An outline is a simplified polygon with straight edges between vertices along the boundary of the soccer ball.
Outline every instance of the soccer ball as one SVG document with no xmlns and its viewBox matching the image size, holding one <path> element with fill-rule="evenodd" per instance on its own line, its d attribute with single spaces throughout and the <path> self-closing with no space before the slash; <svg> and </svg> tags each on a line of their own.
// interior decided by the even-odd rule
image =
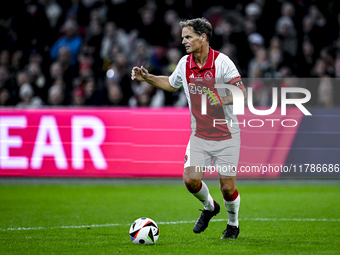
<svg viewBox="0 0 340 255">
<path fill-rule="evenodd" d="M 157 225 L 152 219 L 143 217 L 145 218 L 140 218 L 134 221 L 131 226 L 129 232 L 130 237 L 133 243 L 136 244 L 154 244 L 157 242 L 159 235 L 159 230 Z"/>
</svg>

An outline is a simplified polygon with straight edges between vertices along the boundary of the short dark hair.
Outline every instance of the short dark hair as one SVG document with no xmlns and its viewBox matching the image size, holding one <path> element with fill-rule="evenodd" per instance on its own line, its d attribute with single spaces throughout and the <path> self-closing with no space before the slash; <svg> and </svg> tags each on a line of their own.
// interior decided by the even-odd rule
<svg viewBox="0 0 340 255">
<path fill-rule="evenodd" d="M 204 32 L 207 36 L 208 43 L 209 42 L 210 42 L 212 35 L 212 26 L 210 22 L 205 18 L 203 17 L 204 18 L 199 18 L 182 21 L 179 23 L 181 27 L 181 28 L 188 27 L 192 27 L 195 33 L 199 35 L 202 35 Z"/>
</svg>

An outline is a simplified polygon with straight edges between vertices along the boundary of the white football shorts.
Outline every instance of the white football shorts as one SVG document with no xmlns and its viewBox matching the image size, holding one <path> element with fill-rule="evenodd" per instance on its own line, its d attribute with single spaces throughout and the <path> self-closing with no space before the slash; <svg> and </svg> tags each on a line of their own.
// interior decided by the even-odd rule
<svg viewBox="0 0 340 255">
<path fill-rule="evenodd" d="M 239 158 L 241 141 L 240 137 L 240 133 L 235 133 L 237 134 L 232 134 L 232 138 L 220 141 L 207 140 L 199 138 L 193 135 L 191 135 L 189 142 L 187 146 L 185 157 L 184 168 L 191 166 L 192 167 L 203 167 L 204 171 L 211 171 L 218 172 L 220 175 L 233 177 L 236 176 Z"/>
</svg>

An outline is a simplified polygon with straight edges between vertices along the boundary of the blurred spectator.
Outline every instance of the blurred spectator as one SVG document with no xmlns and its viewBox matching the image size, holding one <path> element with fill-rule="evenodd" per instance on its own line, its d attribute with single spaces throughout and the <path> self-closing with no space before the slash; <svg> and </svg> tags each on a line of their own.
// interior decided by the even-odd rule
<svg viewBox="0 0 340 255">
<path fill-rule="evenodd" d="M 110 84 L 108 88 L 108 101 L 110 106 L 122 106 L 121 102 L 123 97 L 122 91 L 121 90 L 119 86 L 115 84 Z"/>
<path fill-rule="evenodd" d="M 291 68 L 287 66 L 283 66 L 279 69 L 280 77 L 282 78 L 289 78 L 296 77 L 293 74 L 291 69 L 289 69 Z M 295 83 L 290 83 L 286 86 L 289 87 L 297 87 Z M 287 79 L 288 80 L 295 81 L 295 79 Z M 283 79 L 285 80 L 287 80 L 285 79 Z"/>
<path fill-rule="evenodd" d="M 94 77 L 90 77 L 85 81 L 84 86 L 84 90 L 86 102 L 85 103 L 86 105 L 91 106 L 105 105 L 106 104 L 104 92 L 102 87 L 101 86 L 96 84 L 96 81 Z"/>
<path fill-rule="evenodd" d="M 251 34 L 256 33 L 257 29 L 256 23 L 255 23 L 250 19 L 245 19 L 244 24 L 244 31 L 247 37 Z"/>
<path fill-rule="evenodd" d="M 0 64 L 0 88 L 2 88 L 6 86 L 6 84 L 8 81 L 10 77 L 10 73 L 7 67 L 5 66 L 1 66 Z"/>
<path fill-rule="evenodd" d="M 321 89 L 320 86 L 322 79 L 326 79 L 326 80 L 330 77 L 327 73 L 326 65 L 325 61 L 321 58 L 318 58 L 311 72 L 311 77 L 312 75 L 313 79 L 308 79 L 311 81 L 307 84 L 307 88 L 311 93 L 311 99 L 308 103 L 308 104 L 316 106 L 316 105 L 320 104 L 320 94 L 319 94 Z M 324 97 L 323 95 L 323 100 L 321 101 L 324 101 Z"/>
<path fill-rule="evenodd" d="M 133 94 L 131 86 L 130 77 L 128 77 L 125 71 L 125 59 L 124 55 L 120 55 L 121 62 L 117 61 L 117 65 L 116 63 L 111 64 L 108 68 L 105 79 L 105 87 L 109 94 L 108 97 L 109 104 L 110 104 L 114 101 L 116 105 L 123 105 L 127 106 L 130 98 Z M 119 89 L 119 97 L 117 96 L 112 102 L 113 94 L 112 96 L 113 91 L 117 91 L 117 89 L 113 89 L 112 88 L 113 86 L 117 86 Z M 119 98 L 119 102 L 118 103 L 118 98 Z M 110 93 L 111 88 L 112 89 L 112 90 Z"/>
<path fill-rule="evenodd" d="M 74 88 L 72 95 L 72 105 L 75 106 L 84 106 L 85 104 L 85 100 L 86 102 L 85 96 L 84 89 L 80 87 L 79 87 L 75 89 Z"/>
<path fill-rule="evenodd" d="M 87 53 L 95 59 L 95 61 L 99 62 L 101 61 L 100 54 L 101 43 L 103 36 L 103 29 L 102 27 L 104 22 L 102 17 L 97 9 L 91 11 L 90 18 L 90 22 L 86 28 L 84 37 L 84 41 L 88 46 Z"/>
<path fill-rule="evenodd" d="M 0 90 L 1 96 L 0 101 L 1 99 L 1 105 L 6 106 L 15 105 L 18 101 L 16 85 L 12 82 L 10 77 L 10 73 L 7 67 L 5 66 L 0 66 Z"/>
<path fill-rule="evenodd" d="M 63 15 L 63 10 L 56 0 L 39 0 L 39 2 L 43 7 L 46 14 L 46 16 L 49 22 L 50 28 L 54 31 L 54 35 L 56 35 L 58 31 L 58 26 L 61 21 L 61 19 Z M 57 38 L 52 38 L 55 39 Z"/>
<path fill-rule="evenodd" d="M 17 72 L 23 68 L 23 52 L 20 50 L 18 50 L 14 52 L 11 58 L 11 64 L 10 68 L 11 72 L 15 75 Z"/>
<path fill-rule="evenodd" d="M 118 53 L 115 60 L 109 67 L 109 69 L 112 69 L 117 71 L 117 81 L 120 86 L 121 89 L 123 94 L 122 104 L 127 105 L 128 105 L 128 101 L 133 95 L 131 84 L 131 79 L 129 73 L 128 64 L 128 60 L 126 56 L 122 53 Z"/>
<path fill-rule="evenodd" d="M 327 73 L 332 77 L 335 77 L 336 57 L 336 52 L 335 48 L 329 46 L 321 49 L 320 53 L 320 57 L 325 61 Z"/>
<path fill-rule="evenodd" d="M 276 49 L 274 50 L 281 50 L 282 48 L 282 42 L 280 38 L 278 37 L 280 36 L 274 35 L 270 40 L 268 48 L 268 51 Z"/>
<path fill-rule="evenodd" d="M 271 94 L 268 89 L 272 87 L 270 87 L 266 86 L 262 77 L 263 77 L 263 72 L 259 69 L 261 68 L 255 68 L 254 73 L 254 77 L 249 79 L 249 85 L 248 83 L 249 88 L 252 88 L 253 100 L 252 99 L 253 105 L 254 106 L 267 106 L 269 101 L 269 97 Z"/>
<path fill-rule="evenodd" d="M 169 50 L 166 55 L 168 62 L 167 66 L 165 67 L 164 74 L 167 75 L 171 75 L 174 71 L 177 65 L 178 61 L 182 58 L 182 54 L 180 50 L 176 48 L 173 48 Z"/>
<path fill-rule="evenodd" d="M 15 102 L 19 102 L 20 101 L 19 92 L 20 89 L 24 84 L 29 83 L 29 78 L 27 72 L 23 70 L 22 70 L 18 72 L 13 80 L 12 79 L 11 90 L 12 98 Z"/>
<path fill-rule="evenodd" d="M 130 48 L 130 44 L 127 36 L 124 30 L 122 29 L 117 28 L 116 24 L 111 21 L 106 23 L 104 29 L 104 34 L 101 43 L 100 57 L 104 60 L 110 55 L 111 51 L 113 45 L 117 45 L 121 51 L 122 50 L 126 55 L 128 53 Z"/>
<path fill-rule="evenodd" d="M 269 52 L 269 64 L 268 68 L 264 74 L 264 77 L 267 78 L 279 78 L 281 77 L 279 71 L 279 70 L 283 65 L 282 51 L 281 50 L 276 48 L 277 49 L 270 49 Z"/>
<path fill-rule="evenodd" d="M 154 107 L 159 107 L 165 105 L 173 105 L 178 107 L 182 107 L 187 105 L 186 99 L 184 91 L 181 89 L 172 93 L 166 92 L 162 90 L 158 90 L 157 89 L 155 98 L 157 98 L 157 101 L 154 100 L 152 103 Z M 167 65 L 162 72 L 166 75 L 171 75 L 175 69 L 179 60 L 182 58 L 182 53 L 179 49 L 175 48 L 171 48 L 167 53 L 166 56 L 168 63 Z"/>
<path fill-rule="evenodd" d="M 144 107 L 152 105 L 152 99 L 153 97 L 156 93 L 156 88 L 145 82 L 141 82 L 139 85 L 134 88 L 135 90 L 135 96 L 130 99 L 129 104 L 129 105 L 133 107 L 142 106 Z M 159 106 L 161 103 L 159 99 L 160 98 L 155 98 L 156 102 L 153 103 L 153 106 Z M 161 92 L 158 96 L 159 97 L 163 97 L 162 96 Z"/>
<path fill-rule="evenodd" d="M 79 76 L 73 80 L 73 87 L 83 87 L 84 83 L 88 78 L 93 77 L 93 73 L 92 64 L 90 60 L 88 59 L 86 59 L 82 60 L 79 66 Z"/>
<path fill-rule="evenodd" d="M 319 28 L 324 29 L 326 27 L 327 21 L 323 14 L 322 13 L 316 5 L 311 5 L 308 10 L 308 14 L 313 20 L 315 25 Z"/>
<path fill-rule="evenodd" d="M 336 43 L 337 49 L 336 54 L 335 69 L 335 76 L 336 78 L 340 78 L 340 37 L 339 37 Z M 339 16 L 340 18 L 340 15 Z"/>
<path fill-rule="evenodd" d="M 67 9 L 66 10 L 65 17 L 66 15 L 66 20 L 70 19 L 74 21 L 80 26 L 79 31 L 81 35 L 83 35 L 87 24 L 89 23 L 89 9 L 84 6 L 81 0 L 71 0 L 69 1 L 60 1 L 59 4 L 63 3 L 65 4 Z M 71 5 L 68 5 L 70 1 Z"/>
<path fill-rule="evenodd" d="M 250 2 L 252 3 L 247 4 L 245 8 L 245 13 L 247 18 L 252 21 L 256 23 L 256 22 L 260 17 L 262 13 L 262 9 L 260 5 L 259 4 L 255 2 Z"/>
<path fill-rule="evenodd" d="M 30 63 L 35 63 L 39 65 L 40 66 L 44 64 L 43 58 L 41 54 L 37 51 L 35 50 L 31 50 L 28 61 Z"/>
<path fill-rule="evenodd" d="M 150 95 L 146 92 L 142 93 L 142 94 L 138 96 L 137 101 L 137 105 L 142 107 L 146 107 L 150 106 L 150 102 L 151 100 Z"/>
<path fill-rule="evenodd" d="M 65 22 L 61 29 L 63 36 L 58 39 L 52 46 L 50 51 L 50 55 L 53 61 L 57 59 L 59 54 L 59 50 L 63 47 L 67 47 L 69 50 L 71 54 L 71 58 L 70 63 L 72 66 L 76 65 L 77 59 L 77 55 L 79 54 L 81 45 L 82 43 L 82 39 L 78 34 L 78 27 L 77 23 L 73 20 L 70 19 Z"/>
<path fill-rule="evenodd" d="M 170 32 L 171 36 L 167 44 L 169 48 L 176 48 L 181 50 L 183 55 L 187 54 L 186 53 L 185 50 L 182 46 L 182 35 L 181 37 L 182 30 L 178 23 L 173 23 L 171 27 L 171 31 Z"/>
<path fill-rule="evenodd" d="M 251 51 L 252 49 L 253 54 L 256 54 L 257 50 L 258 50 L 263 47 L 264 47 L 264 40 L 263 36 L 258 33 L 253 33 L 248 36 L 248 41 L 249 43 Z"/>
<path fill-rule="evenodd" d="M 91 15 L 93 10 L 97 13 L 100 18 L 102 22 L 100 23 L 103 23 L 107 21 L 107 18 L 109 11 L 110 8 L 114 8 L 112 5 L 111 0 L 97 0 L 92 2 L 94 3 L 90 6 L 88 6 L 90 11 L 90 19 L 92 18 Z M 82 2 L 85 6 L 84 0 Z"/>
<path fill-rule="evenodd" d="M 54 85 L 50 87 L 48 93 L 48 101 L 47 99 L 48 105 L 53 106 L 58 106 L 63 105 L 64 101 L 64 95 L 63 90 L 60 86 L 56 85 Z"/>
<path fill-rule="evenodd" d="M 255 76 L 255 72 L 258 71 L 262 73 L 263 74 L 269 67 L 269 63 L 266 50 L 263 46 L 263 48 L 259 48 L 255 53 L 255 57 L 250 61 L 248 71 L 248 77 L 250 78 L 254 78 Z"/>
<path fill-rule="evenodd" d="M 164 21 L 167 26 L 168 26 L 168 31 L 166 32 L 170 32 L 170 27 L 174 24 L 178 23 L 180 20 L 180 19 L 177 12 L 175 10 L 171 9 L 167 10 L 166 10 L 164 14 Z"/>
<path fill-rule="evenodd" d="M 294 24 L 291 18 L 286 16 L 281 16 L 278 20 L 276 24 L 276 30 L 277 34 L 281 37 L 282 43 L 283 51 L 287 52 L 290 56 L 291 57 L 295 57 L 297 52 L 298 43 L 297 38 L 297 32 L 294 26 Z"/>
<path fill-rule="evenodd" d="M 60 62 L 58 61 L 56 61 L 52 63 L 50 67 L 50 73 L 49 71 L 50 79 L 51 79 L 50 83 L 55 80 L 59 78 L 63 79 L 63 74 L 64 74 L 62 66 Z"/>
<path fill-rule="evenodd" d="M 1 50 L 0 57 L 0 65 L 3 66 L 7 67 L 9 69 L 11 64 L 10 61 L 11 61 L 10 58 L 11 60 L 10 54 L 8 50 L 3 50 L 2 52 Z"/>
<path fill-rule="evenodd" d="M 327 66 L 325 62 L 322 58 L 318 58 L 313 68 L 311 73 L 312 75 L 312 77 L 324 77 L 328 76 L 327 71 Z"/>
<path fill-rule="evenodd" d="M 147 44 L 145 40 L 141 39 L 135 43 L 135 47 L 133 50 L 134 54 L 131 54 L 130 57 L 131 57 L 130 62 L 132 63 L 131 66 L 131 67 L 136 66 L 143 66 L 148 69 L 151 67 L 151 62 L 150 60 L 152 52 L 151 47 Z"/>
<path fill-rule="evenodd" d="M 309 17 L 308 15 L 303 18 L 302 29 L 304 39 L 308 39 L 313 45 L 315 49 L 316 52 L 319 52 L 322 47 L 323 43 L 321 39 L 320 41 L 320 35 L 321 37 L 322 33 L 321 29 L 317 26 L 316 27 L 314 19 L 310 16 Z"/>
<path fill-rule="evenodd" d="M 12 105 L 10 103 L 10 94 L 7 88 L 0 88 L 0 106 L 8 106 Z"/>
<path fill-rule="evenodd" d="M 60 62 L 56 61 L 51 64 L 49 72 L 48 79 L 47 83 L 52 86 L 56 83 L 59 84 L 62 89 L 63 93 L 65 93 L 66 87 L 66 85 L 64 81 L 64 73 L 61 66 Z M 69 99 L 70 98 L 65 95 L 64 98 L 66 100 L 71 101 L 67 99 Z"/>
<path fill-rule="evenodd" d="M 294 18 L 295 14 L 295 8 L 293 4 L 292 3 L 288 1 L 284 1 L 281 6 L 281 13 L 282 17 L 288 17 L 292 19 Z"/>
<path fill-rule="evenodd" d="M 315 62 L 315 52 L 313 44 L 308 40 L 307 39 L 303 41 L 302 46 L 302 51 L 298 59 L 296 71 L 298 77 L 310 77 L 311 73 L 311 71 Z"/>
<path fill-rule="evenodd" d="M 98 2 L 98 0 L 82 0 L 83 5 L 87 8 L 93 7 L 94 4 Z"/>
<path fill-rule="evenodd" d="M 48 87 L 46 84 L 46 79 L 44 74 L 42 73 L 41 68 L 39 64 L 35 62 L 31 62 L 33 63 L 29 63 L 27 67 L 27 72 L 29 77 L 29 81 L 36 95 L 40 95 L 41 99 L 46 102 L 47 100 L 47 95 Z"/>
<path fill-rule="evenodd" d="M 331 79 L 328 77 L 324 77 L 320 79 L 320 82 L 318 90 L 318 105 L 329 108 L 333 106 L 333 88 L 332 79 Z"/>
<path fill-rule="evenodd" d="M 35 108 L 39 107 L 43 105 L 43 101 L 37 96 L 35 96 L 34 91 L 32 87 L 29 83 L 26 83 L 22 85 L 19 90 L 19 96 L 21 100 L 17 105 L 18 108 Z"/>
<path fill-rule="evenodd" d="M 73 80 L 79 75 L 78 66 L 72 66 L 71 64 L 72 56 L 70 51 L 68 47 L 66 46 L 62 46 L 58 51 L 58 57 L 57 59 L 61 66 L 63 74 L 63 78 L 65 82 L 66 86 L 66 92 L 69 93 L 73 88 Z"/>
</svg>

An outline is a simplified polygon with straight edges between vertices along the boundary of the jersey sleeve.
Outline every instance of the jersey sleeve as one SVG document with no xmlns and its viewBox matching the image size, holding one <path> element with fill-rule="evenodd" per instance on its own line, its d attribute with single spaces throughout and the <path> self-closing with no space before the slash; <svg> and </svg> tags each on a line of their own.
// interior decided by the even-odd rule
<svg viewBox="0 0 340 255">
<path fill-rule="evenodd" d="M 176 67 L 174 71 L 169 77 L 169 81 L 171 86 L 175 88 L 180 88 L 183 84 L 183 74 L 184 76 L 183 72 L 182 68 L 185 71 L 186 56 L 184 56 L 179 62 Z M 184 62 L 184 69 L 183 66 L 183 60 Z"/>
<path fill-rule="evenodd" d="M 229 84 L 234 85 L 240 88 L 244 88 L 244 86 L 239 73 L 235 65 L 232 60 L 228 57 L 226 57 L 225 60 L 224 79 L 225 84 L 226 83 L 231 83 Z"/>
<path fill-rule="evenodd" d="M 235 65 L 231 59 L 229 57 L 225 56 L 224 61 L 224 82 L 227 83 L 228 83 L 233 79 L 237 77 L 240 77 L 240 75 Z"/>
</svg>

